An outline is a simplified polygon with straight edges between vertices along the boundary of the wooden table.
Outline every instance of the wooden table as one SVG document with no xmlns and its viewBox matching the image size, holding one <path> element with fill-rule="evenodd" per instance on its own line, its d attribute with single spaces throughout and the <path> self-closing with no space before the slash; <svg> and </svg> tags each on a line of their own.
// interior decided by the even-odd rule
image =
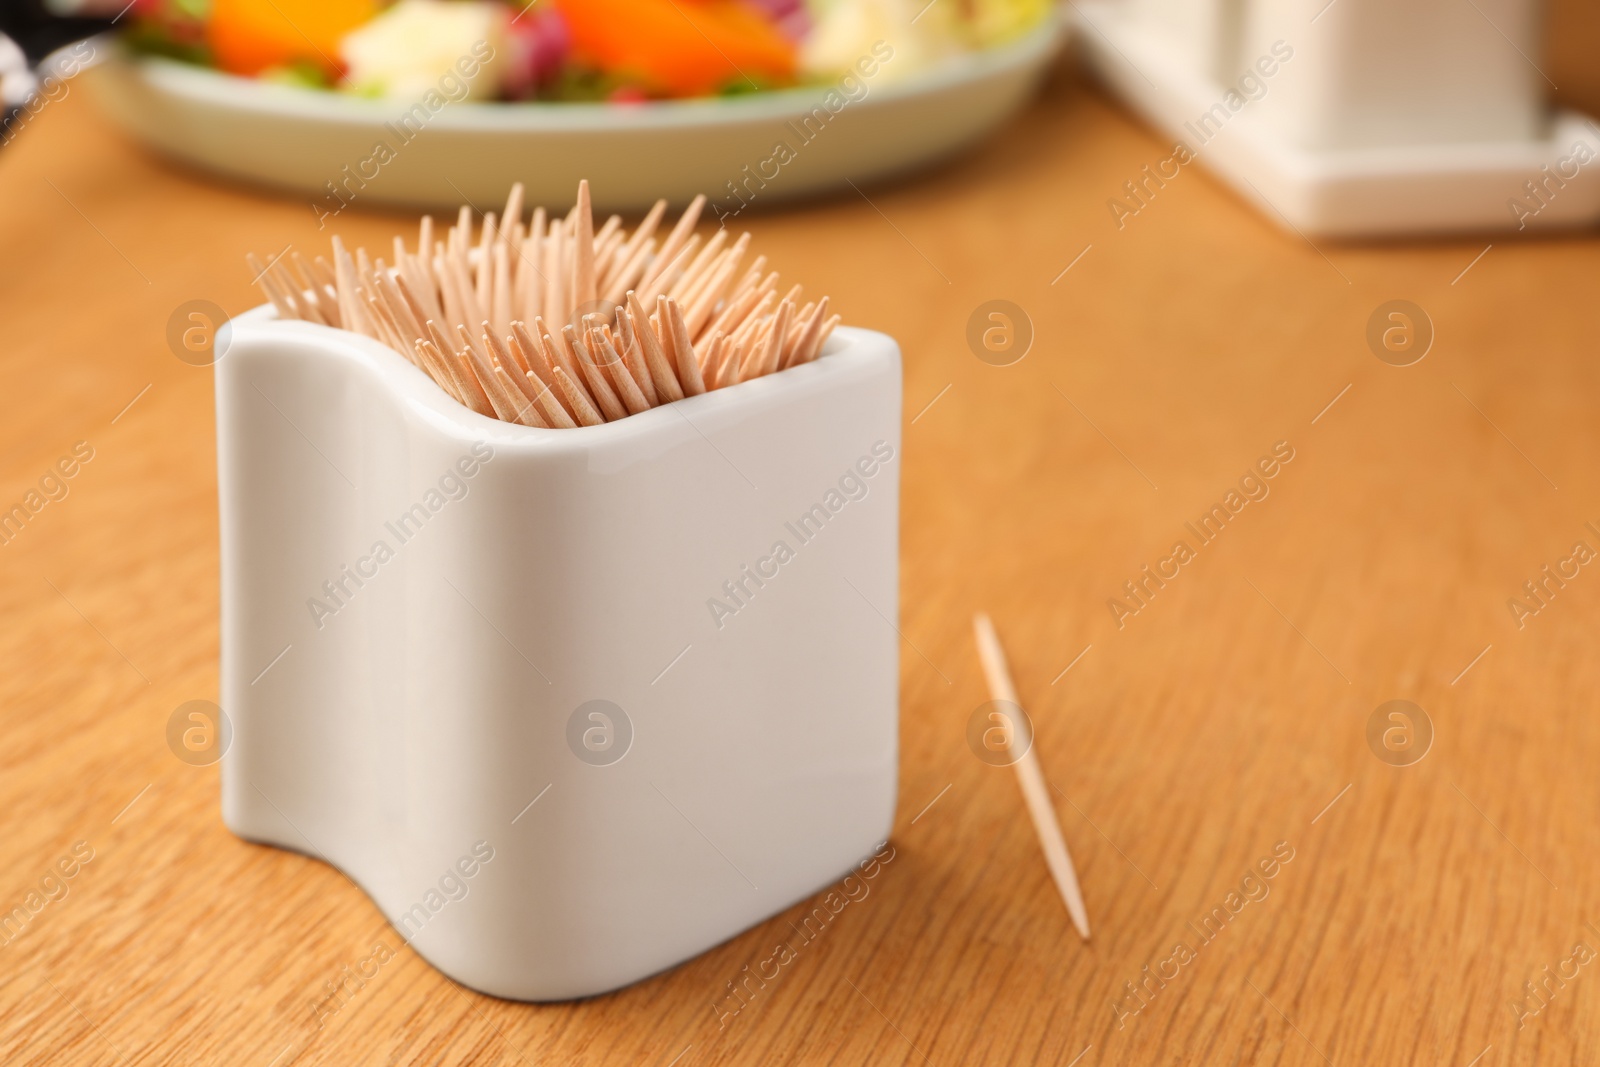
<svg viewBox="0 0 1600 1067">
<path fill-rule="evenodd" d="M 6 253 L 0 504 L 17 502 L 81 440 L 94 454 L 1 553 L 0 909 L 23 905 L 57 867 L 74 871 L 0 949 L 0 1062 L 36 1064 L 720 1063 L 1558 1065 L 1600 1062 L 1600 833 L 1598 822 L 1600 565 L 1585 566 L 1520 626 L 1506 603 L 1583 541 L 1600 550 L 1600 397 L 1593 236 L 1314 246 L 1264 219 L 1193 167 L 1118 229 L 1106 201 L 1168 147 L 1064 69 L 1022 119 L 970 156 L 923 179 L 751 219 L 759 246 L 792 277 L 834 295 L 847 321 L 892 332 L 906 351 L 903 523 L 903 767 L 893 858 L 860 899 L 736 1016 L 718 1021 L 728 984 L 788 934 L 782 915 L 666 974 L 582 1004 L 505 1003 L 456 987 L 402 945 L 368 899 L 328 866 L 233 838 L 219 821 L 217 772 L 175 760 L 164 734 L 175 706 L 217 694 L 217 530 L 211 374 L 174 359 L 163 336 L 172 309 L 200 297 L 236 312 L 254 303 L 242 255 L 320 241 L 303 202 L 213 183 L 151 159 L 116 137 L 75 93 L 0 153 L 0 248 Z M 970 629 L 978 609 L 997 619 L 1084 887 L 1095 939 L 1080 943 L 1051 884 L 1011 770 L 977 760 L 964 739 L 968 716 L 986 699 Z M 1426 359 L 1405 368 L 1380 362 L 1364 340 L 1369 316 L 1391 298 L 1415 301 L 1437 328 Z M 964 341 L 970 314 L 991 298 L 1025 308 L 1036 335 L 1026 359 L 1004 368 L 980 362 Z M 1393 766 L 1368 745 L 1369 720 L 1393 698 L 1421 707 L 1435 735 L 1420 763 Z M 1276 445 L 1294 454 L 1208 545 L 1187 530 Z M 1184 539 L 1196 552 L 1135 612 L 1124 588 Z M 325 990 L 382 944 L 394 956 L 319 1025 Z M 394 217 L 341 218 L 345 237 L 382 242 Z M 1578 971 L 1542 1003 L 1523 989 L 1546 968 Z"/>
</svg>

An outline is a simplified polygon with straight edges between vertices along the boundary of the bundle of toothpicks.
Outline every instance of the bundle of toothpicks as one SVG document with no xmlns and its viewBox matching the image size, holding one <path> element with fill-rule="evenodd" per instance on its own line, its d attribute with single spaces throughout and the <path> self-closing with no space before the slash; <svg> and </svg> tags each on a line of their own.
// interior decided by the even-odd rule
<svg viewBox="0 0 1600 1067">
<path fill-rule="evenodd" d="M 595 425 L 815 360 L 840 317 L 828 314 L 828 297 L 802 305 L 799 284 L 778 297 L 778 278 L 761 255 L 744 268 L 751 236 L 746 232 L 728 246 L 726 229 L 704 240 L 694 231 L 706 199 L 698 196 L 664 237 L 658 236 L 667 201 L 658 201 L 631 235 L 614 214 L 596 231 L 587 182 L 580 182 L 575 206 L 565 217 L 549 219 L 541 206 L 525 222 L 522 184 L 513 186 L 502 214 L 486 213 L 475 235 L 473 210 L 463 205 L 456 224 L 436 239 L 432 217 L 423 216 L 415 250 L 395 236 L 391 264 L 332 239 L 332 261 L 291 251 L 264 265 L 253 253 L 246 259 L 279 316 L 354 331 L 387 344 L 429 375 L 446 393 L 479 414 L 527 426 L 558 429 Z"/>
</svg>

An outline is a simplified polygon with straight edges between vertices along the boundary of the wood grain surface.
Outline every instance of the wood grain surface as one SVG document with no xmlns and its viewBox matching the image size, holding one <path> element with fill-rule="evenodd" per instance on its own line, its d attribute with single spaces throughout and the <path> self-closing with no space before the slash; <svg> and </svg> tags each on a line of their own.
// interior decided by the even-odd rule
<svg viewBox="0 0 1600 1067">
<path fill-rule="evenodd" d="M 236 840 L 219 820 L 217 771 L 174 759 L 164 732 L 178 704 L 217 697 L 218 566 L 212 375 L 171 354 L 164 334 L 175 307 L 201 297 L 236 312 L 254 304 L 243 254 L 324 243 L 303 201 L 216 183 L 145 155 L 115 134 L 74 92 L 0 152 L 0 251 L 4 254 L 0 507 L 22 500 L 80 441 L 93 455 L 0 554 L 0 914 L 22 905 L 28 920 L 0 935 L 0 1063 L 13 1064 L 978 1064 L 1570 1065 L 1600 1063 L 1599 565 L 1566 564 L 1577 541 L 1600 551 L 1600 383 L 1594 235 L 1315 245 L 1257 215 L 1199 168 L 1187 168 L 1119 230 L 1106 201 L 1170 148 L 1063 66 L 1025 115 L 969 156 L 921 178 L 750 218 L 758 246 L 808 289 L 832 293 L 847 322 L 889 331 L 905 348 L 902 773 L 892 858 L 848 908 L 735 1013 L 727 990 L 792 932 L 783 914 L 671 971 L 614 994 L 562 1006 L 506 1003 L 457 987 L 412 953 L 348 879 L 312 859 Z M 980 608 L 998 624 L 1082 880 L 1095 938 L 1080 943 L 1055 893 L 1011 771 L 974 758 L 965 727 L 986 696 L 970 632 Z M 1436 336 L 1424 360 L 1403 368 L 1378 360 L 1365 341 L 1369 316 L 1394 298 L 1425 308 Z M 993 367 L 968 350 L 968 317 L 997 298 L 1023 308 L 1035 337 L 1020 363 Z M 1434 732 L 1421 761 L 1396 767 L 1368 743 L 1369 720 L 1387 700 L 1413 701 Z M 1187 530 L 1274 449 L 1291 456 L 1207 545 Z M 1195 551 L 1134 613 L 1125 589 L 1183 540 Z M 1577 573 L 1519 619 L 1507 606 L 1547 565 Z M 354 243 L 382 244 L 399 217 L 347 212 L 337 230 Z M 328 984 L 377 971 L 332 1003 Z"/>
</svg>

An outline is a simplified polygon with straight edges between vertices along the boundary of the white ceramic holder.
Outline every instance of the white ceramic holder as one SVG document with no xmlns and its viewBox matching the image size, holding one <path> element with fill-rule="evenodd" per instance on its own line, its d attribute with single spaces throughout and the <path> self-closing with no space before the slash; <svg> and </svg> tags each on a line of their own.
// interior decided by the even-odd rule
<svg viewBox="0 0 1600 1067">
<path fill-rule="evenodd" d="M 472 414 L 392 350 L 363 337 L 306 322 L 280 322 L 264 307 L 233 320 L 220 336 L 217 387 L 222 566 L 222 706 L 233 727 L 222 770 L 224 821 L 240 837 L 318 856 L 350 876 L 424 958 L 461 983 L 507 999 L 562 1000 L 618 988 L 698 954 L 834 881 L 887 837 L 897 796 L 897 556 L 901 394 L 898 346 L 883 334 L 841 327 L 817 361 L 596 427 L 543 431 Z"/>
<path fill-rule="evenodd" d="M 1093 67 L 1124 99 L 1279 224 L 1310 235 L 1365 236 L 1530 229 L 1589 224 L 1600 218 L 1600 128 L 1584 115 L 1546 110 L 1540 62 L 1541 0 L 1112 0 L 1076 0 L 1079 36 Z"/>
</svg>

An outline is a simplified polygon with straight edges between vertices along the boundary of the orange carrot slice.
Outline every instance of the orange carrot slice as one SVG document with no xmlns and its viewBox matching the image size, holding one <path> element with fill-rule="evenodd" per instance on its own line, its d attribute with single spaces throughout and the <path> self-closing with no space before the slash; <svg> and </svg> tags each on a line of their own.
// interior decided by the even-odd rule
<svg viewBox="0 0 1600 1067">
<path fill-rule="evenodd" d="M 702 95 L 744 78 L 783 82 L 794 76 L 796 61 L 794 46 L 763 16 L 739 0 L 555 0 L 572 31 L 574 52 L 608 73 L 630 74 L 644 79 L 653 89 L 674 96 Z"/>
<path fill-rule="evenodd" d="M 214 0 L 207 24 L 207 39 L 218 67 L 233 74 L 254 75 L 269 68 L 303 60 L 325 69 L 330 76 L 339 72 L 339 40 L 348 32 L 374 18 L 379 8 L 378 0 Z"/>
</svg>

